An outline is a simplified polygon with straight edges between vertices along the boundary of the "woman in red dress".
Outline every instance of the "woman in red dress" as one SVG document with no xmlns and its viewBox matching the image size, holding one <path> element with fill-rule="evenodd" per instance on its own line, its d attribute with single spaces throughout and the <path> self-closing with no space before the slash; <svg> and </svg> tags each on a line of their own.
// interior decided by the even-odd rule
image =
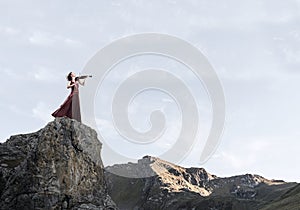
<svg viewBox="0 0 300 210">
<path fill-rule="evenodd" d="M 53 117 L 61 117 L 66 116 L 73 119 L 78 120 L 76 121 L 81 122 L 80 102 L 79 99 L 79 84 L 83 86 L 85 82 L 85 80 L 81 81 L 82 77 L 76 77 L 75 73 L 71 72 L 70 72 L 67 77 L 68 82 L 67 87 L 67 88 L 71 88 L 71 92 L 70 94 L 61 106 L 54 112 L 52 114 Z"/>
</svg>

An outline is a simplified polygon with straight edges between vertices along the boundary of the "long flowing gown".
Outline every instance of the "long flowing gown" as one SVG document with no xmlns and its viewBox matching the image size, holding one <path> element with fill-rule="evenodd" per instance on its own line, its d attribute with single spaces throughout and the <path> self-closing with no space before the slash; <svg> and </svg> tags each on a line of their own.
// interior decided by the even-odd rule
<svg viewBox="0 0 300 210">
<path fill-rule="evenodd" d="M 71 84 L 75 84 L 72 88 L 71 92 L 67 98 L 59 108 L 55 111 L 52 114 L 53 117 L 61 117 L 66 116 L 73 119 L 78 120 L 76 121 L 81 122 L 80 102 L 79 99 L 79 85 L 78 81 L 73 82 L 72 80 Z"/>
</svg>

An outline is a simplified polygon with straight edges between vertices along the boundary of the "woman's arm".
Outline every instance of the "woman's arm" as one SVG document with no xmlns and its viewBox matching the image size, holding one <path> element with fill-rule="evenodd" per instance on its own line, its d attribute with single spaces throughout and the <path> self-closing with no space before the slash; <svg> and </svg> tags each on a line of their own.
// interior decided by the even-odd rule
<svg viewBox="0 0 300 210">
<path fill-rule="evenodd" d="M 72 81 L 68 82 L 67 86 L 67 90 L 68 88 L 72 88 L 75 84 L 73 83 L 72 85 L 71 82 Z"/>
<path fill-rule="evenodd" d="M 83 86 L 84 86 L 85 82 L 85 79 L 78 79 L 78 83 Z M 83 80 L 83 81 L 82 82 L 82 80 Z"/>
</svg>

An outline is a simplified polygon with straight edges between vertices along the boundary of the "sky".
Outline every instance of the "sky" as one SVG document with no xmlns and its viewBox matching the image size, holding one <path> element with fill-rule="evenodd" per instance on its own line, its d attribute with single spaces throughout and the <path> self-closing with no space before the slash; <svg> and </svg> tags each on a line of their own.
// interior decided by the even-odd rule
<svg viewBox="0 0 300 210">
<path fill-rule="evenodd" d="M 115 73 L 111 73 L 103 84 L 104 91 L 99 90 L 95 100 L 96 107 L 105 107 L 95 111 L 99 131 L 105 136 L 112 139 L 109 143 L 118 152 L 138 158 L 145 154 L 158 155 L 174 143 L 180 123 L 180 111 L 171 98 L 157 91 L 139 95 L 127 110 L 132 114 L 131 125 L 141 130 L 149 128 L 147 118 L 153 109 L 162 106 L 165 111 L 168 129 L 165 134 L 168 138 L 159 140 L 152 145 L 137 147 L 140 145 L 128 144 L 118 139 L 111 123 L 106 99 L 110 101 L 118 82 L 124 79 L 124 75 L 120 75 L 118 69 L 128 69 L 127 75 L 148 67 L 162 68 L 174 73 L 187 83 L 194 95 L 199 109 L 200 130 L 199 137 L 190 153 L 180 164 L 187 167 L 203 167 L 212 173 L 222 177 L 248 173 L 258 174 L 271 179 L 281 179 L 300 182 L 300 148 L 300 99 L 299 95 L 300 85 L 300 0 L 280 0 L 248 0 L 242 1 L 188 0 L 184 1 L 174 0 L 154 1 L 139 0 L 113 1 L 95 0 L 88 1 L 68 0 L 64 1 L 10 0 L 0 0 L 0 72 L 2 76 L 0 92 L 0 113 L 2 119 L 0 137 L 0 141 L 4 142 L 12 135 L 37 131 L 53 119 L 50 114 L 60 106 L 70 92 L 66 88 L 66 74 L 71 71 L 80 73 L 88 61 L 101 49 L 117 39 L 139 33 L 162 33 L 177 37 L 190 43 L 201 51 L 213 67 L 222 85 L 225 97 L 226 109 L 226 119 L 220 143 L 215 152 L 206 163 L 198 163 L 204 139 L 208 132 L 211 120 L 211 107 L 203 84 L 196 81 L 192 74 L 186 73 L 183 66 L 163 56 L 137 56 L 126 60 L 114 68 Z"/>
</svg>

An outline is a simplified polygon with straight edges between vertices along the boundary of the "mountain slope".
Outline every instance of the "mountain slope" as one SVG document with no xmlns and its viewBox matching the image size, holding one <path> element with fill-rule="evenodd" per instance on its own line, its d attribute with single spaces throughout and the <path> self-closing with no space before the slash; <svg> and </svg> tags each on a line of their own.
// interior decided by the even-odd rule
<svg viewBox="0 0 300 210">
<path fill-rule="evenodd" d="M 200 210 L 215 209 L 235 209 L 239 210 L 248 209 L 257 209 L 262 208 L 283 196 L 296 186 L 296 183 L 288 183 L 278 180 L 269 180 L 257 175 L 249 174 L 225 178 L 218 177 L 209 173 L 204 168 L 185 168 L 154 157 L 146 156 L 137 163 L 119 164 L 105 168 L 105 176 L 107 180 L 109 194 L 116 203 L 120 209 L 196 209 Z M 127 176 L 127 178 L 116 175 L 117 174 L 122 174 Z M 146 178 L 137 178 L 142 176 Z"/>
<path fill-rule="evenodd" d="M 280 196 L 275 200 L 270 203 L 266 204 L 262 209 L 263 210 L 283 209 L 294 210 L 299 210 L 300 208 L 300 184 L 297 185 L 289 190 L 284 194 Z"/>
</svg>

